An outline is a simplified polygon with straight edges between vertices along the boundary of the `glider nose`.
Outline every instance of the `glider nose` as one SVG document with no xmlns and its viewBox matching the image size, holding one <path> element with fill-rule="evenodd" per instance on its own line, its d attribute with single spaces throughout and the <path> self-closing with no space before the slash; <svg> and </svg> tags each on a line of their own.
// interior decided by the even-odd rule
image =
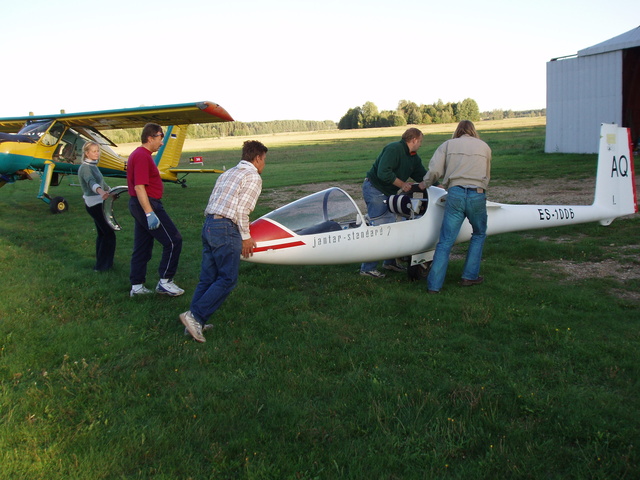
<svg viewBox="0 0 640 480">
<path fill-rule="evenodd" d="M 257 243 L 289 238 L 293 236 L 290 232 L 287 231 L 277 224 L 269 220 L 263 218 L 259 218 L 250 224 L 250 232 L 251 236 Z"/>
<path fill-rule="evenodd" d="M 304 246 L 305 242 L 297 235 L 270 219 L 262 217 L 256 220 L 250 224 L 250 231 L 252 239 L 256 242 L 256 246 L 253 251 L 254 255 L 252 257 L 243 259 L 252 262 L 264 262 L 269 256 L 275 252 L 289 251 L 290 248 L 295 247 Z"/>
</svg>

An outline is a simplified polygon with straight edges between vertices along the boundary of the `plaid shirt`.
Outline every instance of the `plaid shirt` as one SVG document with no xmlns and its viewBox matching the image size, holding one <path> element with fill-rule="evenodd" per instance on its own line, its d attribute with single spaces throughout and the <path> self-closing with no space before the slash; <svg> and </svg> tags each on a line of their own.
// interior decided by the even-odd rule
<svg viewBox="0 0 640 480">
<path fill-rule="evenodd" d="M 241 159 L 238 165 L 228 170 L 219 177 L 210 196 L 208 204 L 205 210 L 205 214 L 218 215 L 225 217 L 233 221 L 238 226 L 243 240 L 250 239 L 249 215 L 255 207 L 262 188 L 262 179 L 255 166 L 250 162 Z"/>
</svg>

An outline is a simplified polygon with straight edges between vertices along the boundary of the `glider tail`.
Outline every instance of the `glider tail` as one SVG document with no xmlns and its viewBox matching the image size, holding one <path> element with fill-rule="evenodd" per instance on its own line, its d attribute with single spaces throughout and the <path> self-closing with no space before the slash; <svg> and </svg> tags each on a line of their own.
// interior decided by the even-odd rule
<svg viewBox="0 0 640 480">
<path fill-rule="evenodd" d="M 631 145 L 630 130 L 613 124 L 602 124 L 599 148 L 594 205 L 611 212 L 611 216 L 600 220 L 601 225 L 609 225 L 615 218 L 638 212 L 634 165 Z"/>
<path fill-rule="evenodd" d="M 186 137 L 188 125 L 176 125 L 168 127 L 165 136 L 163 145 L 156 155 L 155 159 L 158 169 L 163 177 L 164 179 L 167 175 L 176 176 L 168 170 L 171 168 L 177 167 L 179 163 L 183 147 Z"/>
</svg>

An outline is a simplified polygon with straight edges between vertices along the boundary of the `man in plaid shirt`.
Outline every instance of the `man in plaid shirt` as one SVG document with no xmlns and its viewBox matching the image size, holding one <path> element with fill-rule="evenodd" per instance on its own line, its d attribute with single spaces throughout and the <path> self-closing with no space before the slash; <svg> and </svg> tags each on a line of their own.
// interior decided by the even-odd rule
<svg viewBox="0 0 640 480">
<path fill-rule="evenodd" d="M 258 141 L 245 141 L 242 150 L 242 159 L 238 165 L 228 170 L 219 177 L 210 196 L 205 212 L 206 217 L 202 232 L 203 250 L 200 278 L 191 301 L 190 309 L 179 316 L 187 331 L 196 341 L 204 343 L 203 329 L 207 329 L 209 320 L 236 286 L 239 272 L 240 256 L 251 257 L 256 243 L 250 236 L 249 223 L 249 215 L 255 207 L 262 188 L 261 174 L 264 169 L 268 148 Z"/>
</svg>

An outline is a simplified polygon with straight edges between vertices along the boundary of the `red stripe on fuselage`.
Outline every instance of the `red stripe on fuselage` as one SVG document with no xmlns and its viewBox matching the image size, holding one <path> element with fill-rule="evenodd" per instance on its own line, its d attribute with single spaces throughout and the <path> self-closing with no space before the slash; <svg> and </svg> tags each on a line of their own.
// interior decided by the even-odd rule
<svg viewBox="0 0 640 480">
<path fill-rule="evenodd" d="M 304 242 L 300 241 L 296 241 L 294 242 L 277 245 L 262 247 L 255 247 L 253 250 L 254 253 L 257 253 L 272 250 L 276 250 L 293 247 L 301 246 L 306 245 Z"/>
</svg>

